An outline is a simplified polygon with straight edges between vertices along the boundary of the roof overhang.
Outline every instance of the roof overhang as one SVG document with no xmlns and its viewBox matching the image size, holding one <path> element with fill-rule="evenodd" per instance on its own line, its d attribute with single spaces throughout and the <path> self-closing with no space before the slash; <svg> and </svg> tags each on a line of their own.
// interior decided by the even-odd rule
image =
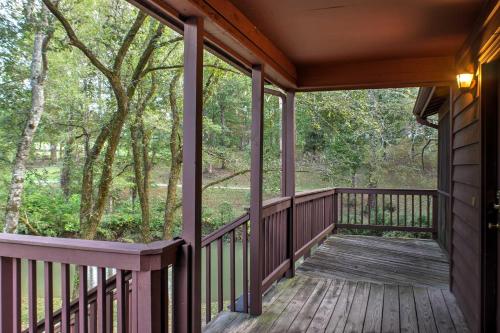
<svg viewBox="0 0 500 333">
<path fill-rule="evenodd" d="M 129 0 L 134 4 L 182 33 L 183 23 L 188 16 L 196 16 L 204 18 L 206 48 L 248 73 L 253 63 L 264 65 L 266 80 L 284 89 L 303 91 L 345 89 L 449 85 L 454 82 L 457 54 L 467 37 L 466 33 L 473 30 L 473 23 L 481 7 L 494 7 L 495 13 L 499 7 L 490 5 L 496 1 L 464 0 L 397 0 L 382 0 L 375 2 L 369 0 L 346 1 L 338 0 L 341 4 L 331 8 L 346 7 L 355 4 L 359 8 L 349 9 L 345 16 L 357 21 L 352 27 L 359 30 L 361 40 L 344 40 L 336 35 L 325 35 L 326 47 L 317 42 L 321 30 L 309 35 L 317 43 L 309 45 L 306 40 L 297 38 L 297 46 L 290 48 L 290 41 L 303 25 L 298 21 L 288 35 L 281 30 L 280 22 L 317 14 L 292 11 L 310 2 L 291 0 L 284 4 L 282 0 L 271 1 L 258 0 Z M 372 34 L 375 41 L 395 44 L 390 47 L 375 47 L 373 43 L 367 45 L 366 31 Z M 262 11 L 266 8 L 274 9 L 283 7 L 287 8 L 280 17 Z M 371 27 L 361 21 L 369 19 L 382 19 L 383 26 Z M 374 2 L 383 9 L 369 14 Z M 404 33 L 393 38 L 389 33 L 400 31 L 404 27 Z M 308 31 L 315 32 L 314 20 L 310 20 L 312 26 L 307 26 Z M 313 47 L 307 52 L 297 53 L 303 47 Z M 315 0 L 310 3 L 332 3 L 325 0 Z M 426 43 L 434 36 L 438 37 L 433 43 Z M 334 13 L 343 19 L 343 11 Z M 396 22 L 399 16 L 408 22 Z M 348 48 L 346 52 L 330 52 Z M 458 11 L 461 20 L 455 19 Z M 373 48 L 379 53 L 369 53 Z M 324 19 L 322 24 L 331 24 Z M 342 36 L 342 28 L 337 35 Z M 316 54 L 318 59 L 310 58 Z M 387 12 L 393 16 L 384 16 Z M 331 23 L 334 28 L 340 28 Z M 338 44 L 334 38 L 339 38 Z"/>
</svg>

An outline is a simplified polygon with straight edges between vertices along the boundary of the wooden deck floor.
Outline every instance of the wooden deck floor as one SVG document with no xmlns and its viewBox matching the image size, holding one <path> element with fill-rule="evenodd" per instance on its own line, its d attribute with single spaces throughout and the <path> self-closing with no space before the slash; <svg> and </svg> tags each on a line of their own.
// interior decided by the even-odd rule
<svg viewBox="0 0 500 333">
<path fill-rule="evenodd" d="M 393 239 L 357 236 L 332 236 L 309 258 L 299 267 L 295 278 L 281 281 L 265 295 L 262 316 L 252 317 L 246 314 L 223 312 L 204 328 L 204 332 L 408 332 L 469 332 L 453 296 L 448 290 L 448 264 L 445 255 L 434 241 L 422 240 Z"/>
</svg>

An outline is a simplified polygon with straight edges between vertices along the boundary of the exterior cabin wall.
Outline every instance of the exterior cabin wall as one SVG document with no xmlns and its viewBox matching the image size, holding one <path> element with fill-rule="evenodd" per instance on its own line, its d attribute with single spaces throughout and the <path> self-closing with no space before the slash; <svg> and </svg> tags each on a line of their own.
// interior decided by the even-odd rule
<svg viewBox="0 0 500 333">
<path fill-rule="evenodd" d="M 481 319 L 481 205 L 481 129 L 479 99 L 478 92 L 474 90 L 465 92 L 453 91 L 452 98 L 452 167 L 452 228 L 450 257 L 451 261 L 451 288 L 461 308 L 472 331 L 479 332 Z"/>
<path fill-rule="evenodd" d="M 442 248 L 446 250 L 449 253 L 451 227 L 450 220 L 450 193 L 450 158 L 450 109 L 449 100 L 443 104 L 439 111 L 438 144 L 438 229 L 438 241 Z"/>
</svg>

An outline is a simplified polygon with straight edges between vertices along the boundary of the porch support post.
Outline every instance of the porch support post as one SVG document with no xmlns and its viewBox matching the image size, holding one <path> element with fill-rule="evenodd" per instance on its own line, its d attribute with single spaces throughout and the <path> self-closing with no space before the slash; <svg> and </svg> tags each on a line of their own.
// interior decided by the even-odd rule
<svg viewBox="0 0 500 333">
<path fill-rule="evenodd" d="M 282 116 L 282 196 L 290 196 L 292 201 L 288 216 L 287 251 L 287 256 L 290 260 L 290 267 L 286 275 L 288 277 L 294 277 L 294 256 L 295 218 L 295 144 L 296 140 L 295 121 L 295 93 L 291 91 L 288 91 L 284 102 Z"/>
<path fill-rule="evenodd" d="M 262 65 L 257 65 L 252 67 L 252 114 L 251 137 L 251 177 L 250 224 L 251 228 L 250 241 L 250 250 L 251 254 L 250 271 L 250 315 L 260 315 L 262 311 L 262 289 L 263 273 L 262 269 L 263 257 L 263 230 L 261 221 L 262 219 L 262 191 L 263 157 L 263 124 L 264 84 L 263 69 Z"/>
<path fill-rule="evenodd" d="M 201 332 L 201 218 L 202 198 L 201 194 L 202 178 L 202 91 L 203 69 L 203 22 L 201 18 L 191 17 L 184 22 L 184 98 L 183 121 L 183 171 L 182 188 L 183 238 L 190 247 L 190 266 L 183 268 L 188 270 L 187 274 L 181 274 L 188 277 L 189 313 L 188 318 L 189 332 Z"/>
</svg>

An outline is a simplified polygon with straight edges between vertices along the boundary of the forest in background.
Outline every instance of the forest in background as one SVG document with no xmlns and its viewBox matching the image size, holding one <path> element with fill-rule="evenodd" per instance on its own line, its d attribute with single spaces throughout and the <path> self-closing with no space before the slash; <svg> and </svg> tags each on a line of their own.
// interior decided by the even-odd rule
<svg viewBox="0 0 500 333">
<path fill-rule="evenodd" d="M 179 233 L 181 219 L 182 121 L 183 37 L 142 13 L 123 0 L 0 0 L 0 220 L 6 231 L 52 236 L 129 241 L 148 241 L 173 237 Z M 418 88 L 394 89 L 298 93 L 296 99 L 297 155 L 297 191 L 336 186 L 411 188 L 436 188 L 437 131 L 418 124 L 411 113 Z M 251 78 L 206 51 L 204 61 L 203 156 L 203 226 L 205 235 L 241 214 L 249 204 Z M 279 195 L 280 165 L 281 106 L 278 97 L 265 96 L 264 160 L 264 190 L 266 199 Z"/>
</svg>

